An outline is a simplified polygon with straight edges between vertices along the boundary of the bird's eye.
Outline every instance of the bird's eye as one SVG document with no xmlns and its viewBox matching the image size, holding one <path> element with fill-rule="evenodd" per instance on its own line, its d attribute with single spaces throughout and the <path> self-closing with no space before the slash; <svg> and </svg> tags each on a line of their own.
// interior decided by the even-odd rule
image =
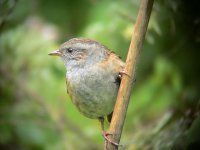
<svg viewBox="0 0 200 150">
<path fill-rule="evenodd" d="M 67 52 L 72 53 L 73 49 L 71 48 L 67 48 Z"/>
</svg>

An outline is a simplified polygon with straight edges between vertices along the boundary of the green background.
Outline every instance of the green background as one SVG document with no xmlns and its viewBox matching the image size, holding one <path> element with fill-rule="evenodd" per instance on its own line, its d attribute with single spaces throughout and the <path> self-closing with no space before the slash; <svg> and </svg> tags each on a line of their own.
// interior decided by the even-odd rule
<svg viewBox="0 0 200 150">
<path fill-rule="evenodd" d="M 57 1 L 51 0 L 1 0 L 0 3 L 0 149 L 5 150 L 73 150 L 103 149 L 103 139 L 101 134 L 99 121 L 86 118 L 79 113 L 71 102 L 69 97 L 66 92 L 65 77 L 65 69 L 62 61 L 58 58 L 49 57 L 47 54 L 58 48 L 60 44 L 69 39 L 75 37 L 85 37 L 97 40 L 120 55 L 125 61 L 130 41 L 139 6 L 139 1 L 135 0 L 118 0 L 114 1 L 108 0 L 81 0 L 83 1 L 61 0 Z M 136 82 L 133 89 L 121 140 L 122 147 L 120 149 L 134 150 L 143 149 L 193 149 L 195 146 L 200 148 L 200 120 L 199 115 L 200 105 L 199 101 L 200 97 L 199 91 L 200 87 L 200 65 L 199 61 L 200 55 L 200 20 L 199 16 L 200 6 L 198 0 L 192 0 L 188 2 L 185 0 L 155 0 L 144 44 L 140 53 L 138 61 Z M 106 123 L 106 130 L 108 127 L 108 123 Z"/>
</svg>

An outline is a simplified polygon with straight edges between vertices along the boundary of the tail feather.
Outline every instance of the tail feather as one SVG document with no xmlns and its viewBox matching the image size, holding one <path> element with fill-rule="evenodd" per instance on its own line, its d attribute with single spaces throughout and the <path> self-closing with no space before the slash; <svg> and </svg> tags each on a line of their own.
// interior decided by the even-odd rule
<svg viewBox="0 0 200 150">
<path fill-rule="evenodd" d="M 113 112 L 111 112 L 107 117 L 108 122 L 110 123 L 112 119 L 112 116 Z"/>
</svg>

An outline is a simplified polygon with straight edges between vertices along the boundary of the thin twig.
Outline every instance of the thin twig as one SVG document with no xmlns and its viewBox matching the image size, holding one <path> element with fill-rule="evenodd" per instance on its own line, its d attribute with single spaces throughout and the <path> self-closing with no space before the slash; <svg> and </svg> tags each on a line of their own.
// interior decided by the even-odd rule
<svg viewBox="0 0 200 150">
<path fill-rule="evenodd" d="M 133 81 L 135 80 L 135 76 L 136 64 L 140 49 L 141 49 L 145 36 L 152 8 L 153 4 L 153 0 L 141 0 L 140 6 L 137 18 L 132 36 L 131 42 L 126 61 L 126 66 L 125 70 L 129 76 L 125 75 L 122 78 L 122 79 L 115 106 L 111 123 L 108 132 L 112 134 L 108 137 L 113 141 L 119 143 L 120 141 L 122 131 L 125 119 L 128 106 L 132 88 L 133 86 Z M 110 143 L 108 143 L 107 148 L 109 150 L 117 150 L 119 146 L 116 146 Z"/>
</svg>

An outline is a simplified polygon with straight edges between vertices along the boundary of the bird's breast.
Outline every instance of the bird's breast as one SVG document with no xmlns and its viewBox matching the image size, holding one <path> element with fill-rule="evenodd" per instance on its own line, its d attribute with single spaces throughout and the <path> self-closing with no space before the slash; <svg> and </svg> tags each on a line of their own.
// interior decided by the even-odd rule
<svg viewBox="0 0 200 150">
<path fill-rule="evenodd" d="M 76 70 L 76 72 L 70 71 L 72 72 L 67 72 L 67 89 L 70 96 L 73 102 L 81 113 L 90 118 L 95 118 L 104 116 L 110 114 L 112 111 L 114 106 L 117 93 L 118 89 L 118 85 L 115 81 L 117 74 L 118 73 L 114 74 L 108 71 L 105 71 L 105 69 L 100 67 L 96 68 L 95 67 L 91 67 L 83 70 Z"/>
</svg>

